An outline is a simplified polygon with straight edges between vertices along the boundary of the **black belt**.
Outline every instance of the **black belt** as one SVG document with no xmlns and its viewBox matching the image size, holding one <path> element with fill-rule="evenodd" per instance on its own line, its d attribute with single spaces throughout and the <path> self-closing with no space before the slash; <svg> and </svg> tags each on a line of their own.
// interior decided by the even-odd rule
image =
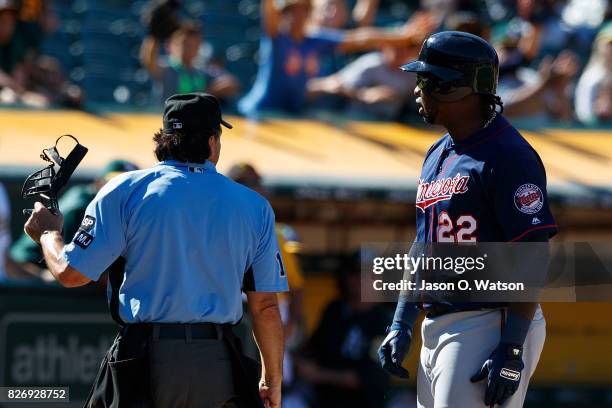
<svg viewBox="0 0 612 408">
<path fill-rule="evenodd" d="M 223 325 L 212 323 L 195 323 L 191 324 L 171 323 L 138 323 L 124 326 L 122 330 L 122 335 L 128 335 L 135 332 L 150 335 L 154 341 L 161 339 L 184 339 L 188 341 L 192 339 L 208 339 L 221 340 L 222 336 Z"/>
<path fill-rule="evenodd" d="M 473 311 L 477 311 L 494 310 L 502 308 L 504 306 L 494 307 L 473 307 L 475 308 L 463 307 L 459 308 L 452 305 L 441 303 L 437 303 L 433 304 L 430 304 L 426 310 L 426 314 L 427 318 L 434 318 L 442 316 L 451 313 Z"/>
</svg>

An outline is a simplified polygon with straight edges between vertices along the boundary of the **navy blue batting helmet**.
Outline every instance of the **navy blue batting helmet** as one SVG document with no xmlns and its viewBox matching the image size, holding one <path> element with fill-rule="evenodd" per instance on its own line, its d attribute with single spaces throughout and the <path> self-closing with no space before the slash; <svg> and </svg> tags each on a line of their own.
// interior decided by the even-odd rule
<svg viewBox="0 0 612 408">
<path fill-rule="evenodd" d="M 418 80 L 417 85 L 426 92 L 432 92 L 442 99 L 451 100 L 459 99 L 471 93 L 495 94 L 497 86 L 499 67 L 499 61 L 495 49 L 483 39 L 475 35 L 458 31 L 444 31 L 429 36 L 422 45 L 418 59 L 402 66 L 402 70 L 417 73 Z"/>
</svg>

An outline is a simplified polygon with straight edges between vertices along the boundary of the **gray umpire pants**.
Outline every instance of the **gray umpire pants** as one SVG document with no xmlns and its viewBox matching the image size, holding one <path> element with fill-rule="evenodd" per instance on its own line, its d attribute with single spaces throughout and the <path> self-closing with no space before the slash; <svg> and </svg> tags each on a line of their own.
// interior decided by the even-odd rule
<svg viewBox="0 0 612 408">
<path fill-rule="evenodd" d="M 221 407 L 230 408 L 237 407 L 232 372 L 232 366 L 230 353 L 223 341 L 212 339 L 157 339 L 153 336 L 151 347 L 151 384 L 153 400 L 156 407 L 165 408 L 216 408 Z"/>
</svg>

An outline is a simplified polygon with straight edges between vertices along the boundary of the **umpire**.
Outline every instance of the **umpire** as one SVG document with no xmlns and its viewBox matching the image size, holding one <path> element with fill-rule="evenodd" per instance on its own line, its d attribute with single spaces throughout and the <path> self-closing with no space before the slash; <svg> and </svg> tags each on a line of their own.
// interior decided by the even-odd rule
<svg viewBox="0 0 612 408">
<path fill-rule="evenodd" d="M 276 293 L 289 290 L 275 232 L 273 210 L 261 195 L 226 178 L 215 170 L 220 154 L 221 125 L 232 128 L 222 117 L 218 102 L 214 96 L 202 93 L 172 95 L 165 103 L 162 129 L 154 135 L 155 155 L 160 162 L 152 168 L 124 173 L 106 184 L 89 205 L 80 228 L 70 243 L 65 244 L 61 234 L 63 220 L 61 214 L 54 215 L 38 202 L 24 227 L 27 234 L 41 245 L 49 270 L 62 285 L 75 288 L 97 279 L 109 267 L 109 299 L 111 314 L 123 327 L 104 360 L 87 403 L 87 407 L 280 407 L 281 396 L 283 335 Z M 261 373 L 243 356 L 230 328 L 242 318 L 241 291 L 246 292 L 253 319 L 253 330 L 261 355 Z"/>
</svg>

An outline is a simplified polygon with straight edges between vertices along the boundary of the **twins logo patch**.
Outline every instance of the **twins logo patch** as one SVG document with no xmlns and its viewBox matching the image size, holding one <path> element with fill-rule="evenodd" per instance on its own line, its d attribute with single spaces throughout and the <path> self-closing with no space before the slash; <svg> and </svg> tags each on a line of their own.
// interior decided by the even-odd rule
<svg viewBox="0 0 612 408">
<path fill-rule="evenodd" d="M 95 225 L 96 220 L 93 216 L 86 215 L 83 220 L 80 226 L 80 229 L 86 232 L 88 232 L 92 230 Z"/>
<path fill-rule="evenodd" d="M 73 240 L 75 244 L 83 249 L 87 249 L 93 240 L 93 237 L 85 231 L 79 229 L 76 234 Z"/>
<path fill-rule="evenodd" d="M 514 195 L 514 204 L 518 210 L 526 214 L 534 214 L 540 211 L 544 203 L 544 197 L 540 188 L 536 185 L 528 183 L 520 186 L 516 191 Z"/>
<path fill-rule="evenodd" d="M 502 368 L 500 375 L 501 377 L 514 381 L 519 381 L 520 377 L 520 372 L 512 370 L 506 368 Z"/>
</svg>

